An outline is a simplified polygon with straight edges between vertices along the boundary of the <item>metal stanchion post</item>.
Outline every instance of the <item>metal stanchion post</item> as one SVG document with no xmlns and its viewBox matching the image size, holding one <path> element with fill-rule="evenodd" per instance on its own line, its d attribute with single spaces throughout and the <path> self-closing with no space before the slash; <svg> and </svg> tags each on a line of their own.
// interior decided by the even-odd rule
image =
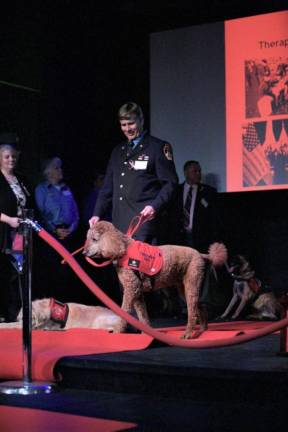
<svg viewBox="0 0 288 432">
<path fill-rule="evenodd" d="M 24 219 L 22 224 L 23 230 L 23 266 L 18 266 L 18 272 L 20 276 L 22 292 L 23 327 L 22 332 L 23 354 L 23 379 L 20 381 L 8 381 L 0 384 L 0 393 L 11 394 L 18 394 L 25 395 L 43 393 L 50 393 L 58 388 L 54 383 L 38 381 L 32 381 L 32 321 L 31 298 L 32 274 L 32 226 L 34 213 L 32 209 L 24 210 Z"/>
</svg>

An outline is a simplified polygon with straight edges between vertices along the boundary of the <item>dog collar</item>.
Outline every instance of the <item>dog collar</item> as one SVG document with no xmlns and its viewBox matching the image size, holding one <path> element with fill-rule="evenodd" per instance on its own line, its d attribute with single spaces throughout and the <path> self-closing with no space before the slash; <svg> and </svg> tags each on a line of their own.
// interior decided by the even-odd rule
<svg viewBox="0 0 288 432">
<path fill-rule="evenodd" d="M 248 281 L 254 278 L 254 276 L 255 272 L 251 272 L 244 277 L 236 274 L 232 272 L 230 274 L 233 279 L 239 281 Z"/>
<path fill-rule="evenodd" d="M 52 297 L 50 300 L 50 305 L 51 313 L 50 318 L 52 321 L 61 325 L 61 328 L 64 328 L 66 324 L 68 318 L 69 310 L 68 304 L 61 303 L 61 302 L 56 300 Z"/>
</svg>

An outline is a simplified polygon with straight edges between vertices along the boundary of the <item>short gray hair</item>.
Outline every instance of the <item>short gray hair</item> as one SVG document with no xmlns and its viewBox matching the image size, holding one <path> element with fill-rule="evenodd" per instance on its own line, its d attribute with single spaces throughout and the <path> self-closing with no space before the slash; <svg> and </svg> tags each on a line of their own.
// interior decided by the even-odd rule
<svg viewBox="0 0 288 432">
<path fill-rule="evenodd" d="M 14 153 L 16 157 L 16 159 L 17 161 L 20 154 L 20 151 L 15 148 L 12 144 L 0 144 L 0 156 L 2 156 L 2 153 L 5 151 L 10 151 Z"/>
<path fill-rule="evenodd" d="M 55 167 L 55 165 L 58 166 L 56 165 L 62 166 L 62 160 L 58 157 L 54 157 L 46 160 L 43 165 L 43 169 L 42 172 L 44 177 L 46 178 L 49 176 L 51 169 Z"/>
<path fill-rule="evenodd" d="M 128 120 L 136 118 L 137 119 L 143 122 L 144 118 L 143 112 L 140 106 L 134 102 L 128 102 L 121 106 L 118 112 L 118 119 L 121 120 Z"/>
</svg>

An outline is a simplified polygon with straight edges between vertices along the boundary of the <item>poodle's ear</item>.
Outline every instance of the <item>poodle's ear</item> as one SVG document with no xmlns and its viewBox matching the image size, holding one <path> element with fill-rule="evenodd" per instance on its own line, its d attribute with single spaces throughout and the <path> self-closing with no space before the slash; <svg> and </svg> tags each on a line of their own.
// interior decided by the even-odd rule
<svg viewBox="0 0 288 432">
<path fill-rule="evenodd" d="M 103 258 L 107 258 L 112 259 L 121 257 L 125 253 L 126 247 L 126 236 L 117 230 L 112 230 L 114 231 L 106 231 L 101 237 L 101 254 Z"/>
</svg>

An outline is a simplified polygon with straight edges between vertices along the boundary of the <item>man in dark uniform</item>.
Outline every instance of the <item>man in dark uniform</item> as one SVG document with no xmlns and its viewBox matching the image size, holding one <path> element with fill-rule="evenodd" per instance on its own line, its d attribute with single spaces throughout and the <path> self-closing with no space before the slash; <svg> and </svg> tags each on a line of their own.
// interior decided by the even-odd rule
<svg viewBox="0 0 288 432">
<path fill-rule="evenodd" d="M 118 115 L 121 129 L 127 139 L 114 148 L 109 161 L 103 186 L 99 193 L 98 199 L 94 211 L 94 215 L 89 221 L 90 226 L 99 221 L 103 216 L 112 201 L 112 223 L 120 230 L 125 233 L 133 217 L 141 213 L 149 219 L 135 234 L 133 238 L 152 244 L 157 244 L 157 216 L 169 202 L 178 184 L 178 180 L 173 159 L 172 148 L 170 144 L 157 138 L 153 137 L 143 130 L 144 119 L 141 107 L 133 102 L 128 102 L 119 109 Z"/>
</svg>

